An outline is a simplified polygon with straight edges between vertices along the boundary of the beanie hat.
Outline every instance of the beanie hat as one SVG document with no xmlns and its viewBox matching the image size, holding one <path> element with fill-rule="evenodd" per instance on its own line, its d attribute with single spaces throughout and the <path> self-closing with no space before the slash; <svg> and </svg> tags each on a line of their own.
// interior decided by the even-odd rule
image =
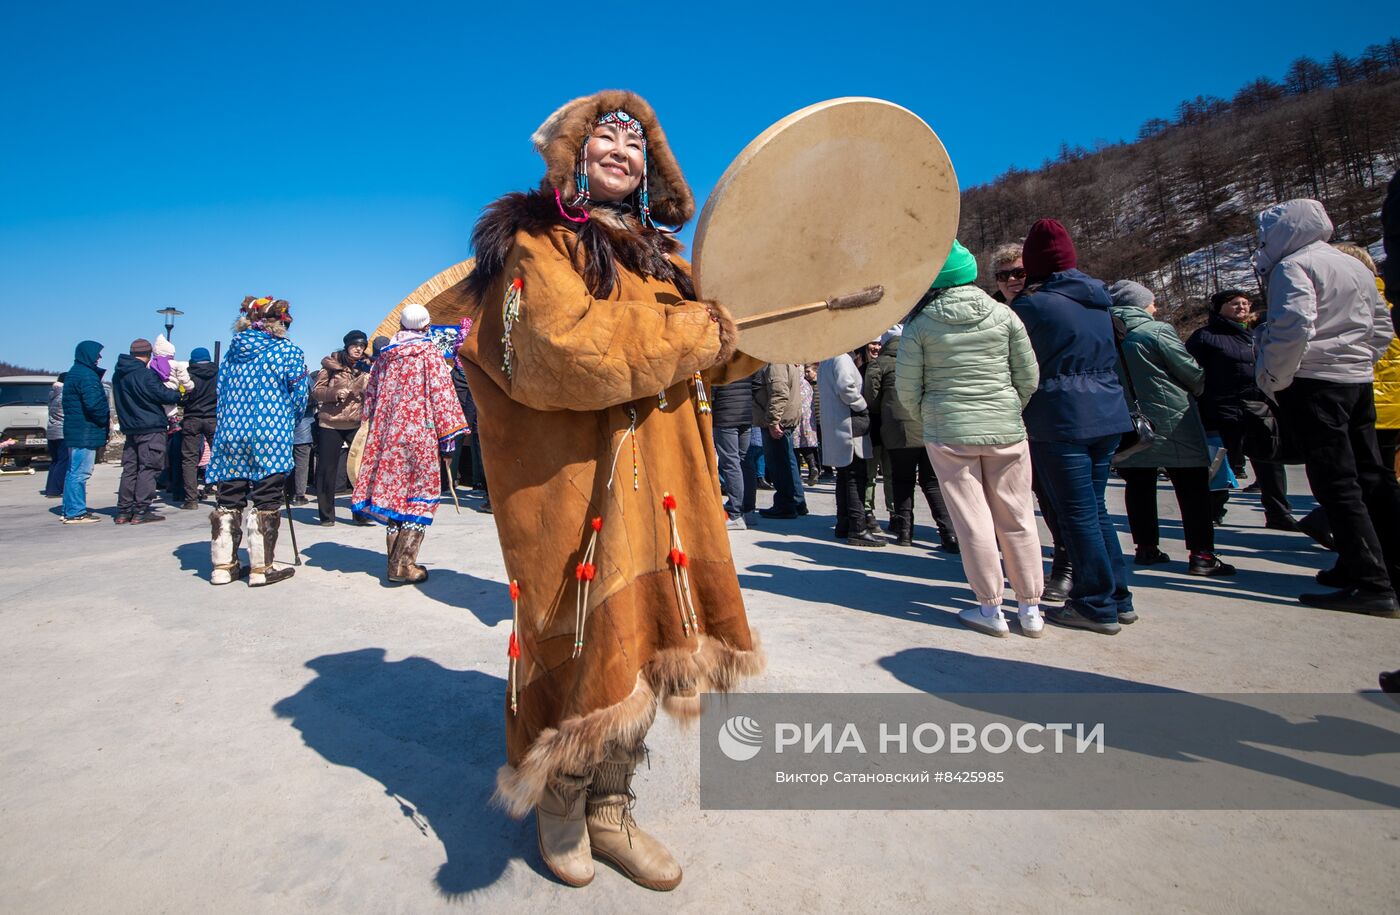
<svg viewBox="0 0 1400 915">
<path fill-rule="evenodd" d="M 881 336 L 879 341 L 882 346 L 888 345 L 891 340 L 901 337 L 903 332 L 903 324 L 895 324 Z"/>
<path fill-rule="evenodd" d="M 172 357 L 177 353 L 174 347 L 163 334 L 158 334 L 153 347 L 154 355 Z"/>
<path fill-rule="evenodd" d="M 343 336 L 343 345 L 347 348 L 354 345 L 366 346 L 368 342 L 367 336 L 364 331 L 356 330 L 352 330 Z"/>
<path fill-rule="evenodd" d="M 1075 268 L 1077 264 L 1077 255 L 1072 241 L 1066 228 L 1056 219 L 1041 219 L 1033 225 L 1027 235 L 1023 248 L 1023 264 L 1029 279 L 1042 279 L 1060 271 Z"/>
<path fill-rule="evenodd" d="M 211 361 L 211 357 L 207 348 L 201 347 L 196 347 L 191 351 L 190 362 L 207 362 Z"/>
<path fill-rule="evenodd" d="M 381 335 L 374 337 L 372 348 L 372 352 L 376 354 L 389 345 L 390 341 L 388 337 Z"/>
<path fill-rule="evenodd" d="M 153 351 L 152 344 L 147 340 L 143 338 L 138 338 L 131 343 L 129 350 L 130 355 L 138 357 L 146 356 L 147 357 L 151 356 Z"/>
<path fill-rule="evenodd" d="M 1131 280 L 1124 279 L 1116 282 L 1108 287 L 1108 291 L 1114 305 L 1122 307 L 1136 307 L 1145 309 L 1154 303 L 1155 297 L 1151 291 L 1143 285 Z"/>
<path fill-rule="evenodd" d="M 430 322 L 430 316 L 428 311 L 423 305 L 416 303 L 407 304 L 401 313 L 400 322 L 402 327 L 407 330 L 424 330 Z"/>
<path fill-rule="evenodd" d="M 1212 313 L 1219 313 L 1225 303 L 1237 298 L 1243 298 L 1253 304 L 1249 294 L 1243 290 L 1232 288 L 1219 291 L 1212 296 L 1210 300 Z"/>
<path fill-rule="evenodd" d="M 955 239 L 950 252 L 930 289 L 942 289 L 974 282 L 977 276 L 977 266 L 975 258 L 960 242 Z"/>
</svg>

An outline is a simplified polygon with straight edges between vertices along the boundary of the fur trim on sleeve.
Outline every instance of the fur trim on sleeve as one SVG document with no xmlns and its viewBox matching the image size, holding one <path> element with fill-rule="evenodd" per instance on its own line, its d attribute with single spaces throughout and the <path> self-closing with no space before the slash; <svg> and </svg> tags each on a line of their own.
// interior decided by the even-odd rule
<svg viewBox="0 0 1400 915">
<path fill-rule="evenodd" d="M 728 309 L 719 303 L 710 301 L 703 303 L 706 307 L 712 320 L 718 324 L 720 343 L 720 348 L 713 365 L 722 365 L 730 361 L 737 351 L 739 332 L 736 324 Z"/>
</svg>

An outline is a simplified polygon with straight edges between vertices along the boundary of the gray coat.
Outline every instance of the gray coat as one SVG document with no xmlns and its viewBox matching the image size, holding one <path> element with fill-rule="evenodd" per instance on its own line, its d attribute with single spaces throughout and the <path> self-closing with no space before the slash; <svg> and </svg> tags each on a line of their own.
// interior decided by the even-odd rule
<svg viewBox="0 0 1400 915">
<path fill-rule="evenodd" d="M 1290 386 L 1295 376 L 1340 383 L 1367 383 L 1373 381 L 1373 366 L 1383 355 L 1394 333 L 1387 310 L 1378 293 L 1373 275 L 1356 259 L 1328 245 L 1334 228 L 1320 202 L 1303 198 L 1275 205 L 1259 215 L 1260 249 L 1253 260 L 1257 271 L 1267 277 L 1268 313 L 1256 365 L 1257 386 L 1270 396 Z"/>
<path fill-rule="evenodd" d="M 868 435 L 852 441 L 851 410 L 866 410 L 867 404 L 862 394 L 862 378 L 849 354 L 842 354 L 819 363 L 818 388 L 822 406 L 820 418 L 822 437 L 822 463 L 837 468 L 851 464 L 855 457 L 867 457 L 873 454 Z"/>
<path fill-rule="evenodd" d="M 48 400 L 46 439 L 57 441 L 63 439 L 63 383 L 55 381 L 51 387 Z"/>
</svg>

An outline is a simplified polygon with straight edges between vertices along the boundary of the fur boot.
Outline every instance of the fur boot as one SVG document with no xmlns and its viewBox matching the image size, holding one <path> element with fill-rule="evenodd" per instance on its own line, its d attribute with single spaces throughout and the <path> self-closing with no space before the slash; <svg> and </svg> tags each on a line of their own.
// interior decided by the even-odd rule
<svg viewBox="0 0 1400 915">
<path fill-rule="evenodd" d="M 406 528 L 400 530 L 394 541 L 389 561 L 389 581 L 416 584 L 428 579 L 428 570 L 415 562 L 425 534 L 420 528 Z"/>
<path fill-rule="evenodd" d="M 635 797 L 631 790 L 631 782 L 637 765 L 645 752 L 640 744 L 630 749 L 613 747 L 598 768 L 588 792 L 586 817 L 588 837 L 593 856 L 612 864 L 631 880 L 649 889 L 667 891 L 678 886 L 682 878 L 682 868 L 661 842 L 642 830 L 634 821 L 631 810 Z"/>
<path fill-rule="evenodd" d="M 211 585 L 227 584 L 248 574 L 248 567 L 239 565 L 238 552 L 242 537 L 242 510 L 217 508 L 210 514 L 211 530 L 211 558 L 212 562 Z"/>
<path fill-rule="evenodd" d="M 253 511 L 250 517 L 249 540 L 250 570 L 248 580 L 250 588 L 277 583 L 293 576 L 296 569 L 290 568 L 277 569 L 274 564 L 275 549 L 280 522 L 280 514 L 276 509 Z"/>
<path fill-rule="evenodd" d="M 391 523 L 386 526 L 386 548 L 387 576 L 392 580 L 395 573 L 396 542 L 401 531 L 400 525 Z"/>
<path fill-rule="evenodd" d="M 589 828 L 585 820 L 585 800 L 590 778 L 564 775 L 553 780 L 548 784 L 535 809 L 539 850 L 544 863 L 559 879 L 570 886 L 579 887 L 589 884 L 594 876 L 594 864 L 590 853 Z"/>
</svg>

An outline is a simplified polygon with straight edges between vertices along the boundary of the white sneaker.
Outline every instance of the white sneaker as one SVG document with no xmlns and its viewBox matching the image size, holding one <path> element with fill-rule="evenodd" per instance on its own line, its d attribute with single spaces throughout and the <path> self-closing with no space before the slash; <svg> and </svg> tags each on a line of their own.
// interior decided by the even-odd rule
<svg viewBox="0 0 1400 915">
<path fill-rule="evenodd" d="M 1018 606 L 1018 618 L 1022 634 L 1030 638 L 1041 638 L 1044 633 L 1044 620 L 1038 604 L 1025 604 L 1021 602 Z"/>
<path fill-rule="evenodd" d="M 737 516 L 728 518 L 726 526 L 727 530 L 747 530 L 748 526 L 745 520 L 742 516 Z"/>
<path fill-rule="evenodd" d="M 1009 633 L 1009 625 L 1003 617 L 1000 606 L 991 605 L 980 605 L 979 607 L 965 609 L 959 613 L 959 617 L 963 624 L 975 630 L 997 637 L 1006 637 Z"/>
</svg>

